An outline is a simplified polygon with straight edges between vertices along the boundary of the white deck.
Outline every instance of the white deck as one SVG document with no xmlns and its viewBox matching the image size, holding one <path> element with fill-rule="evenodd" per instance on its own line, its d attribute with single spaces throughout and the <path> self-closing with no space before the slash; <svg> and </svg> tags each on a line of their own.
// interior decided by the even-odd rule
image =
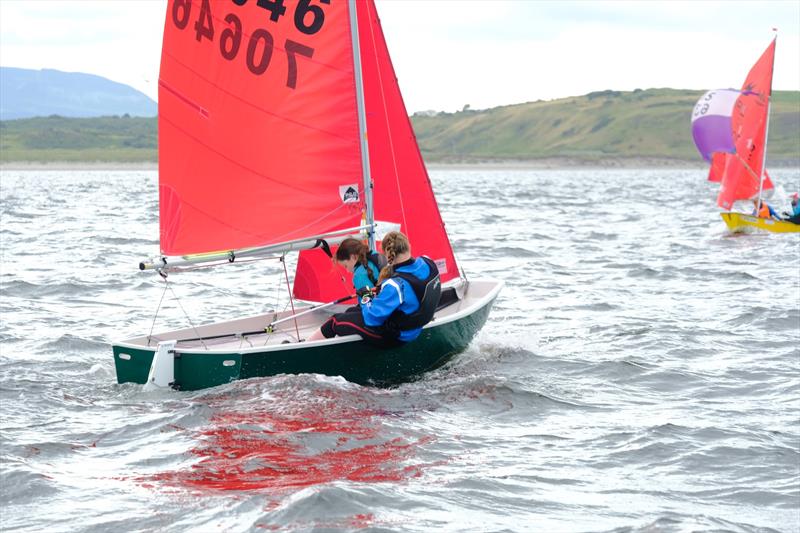
<svg viewBox="0 0 800 533">
<path fill-rule="evenodd" d="M 291 311 L 279 313 L 269 313 L 246 318 L 160 333 L 128 339 L 114 344 L 121 346 L 135 348 L 156 348 L 159 342 L 167 340 L 179 340 L 175 349 L 188 351 L 239 352 L 281 350 L 301 348 L 318 343 L 335 344 L 360 340 L 356 335 L 316 341 L 312 343 L 298 342 L 298 329 L 300 339 L 304 340 L 320 327 L 320 325 L 332 315 L 345 310 L 348 306 L 338 305 L 315 311 L 277 325 L 272 333 L 263 332 L 244 336 L 240 334 L 247 332 L 264 330 L 271 322 L 292 315 Z M 459 301 L 437 312 L 432 322 L 426 325 L 425 328 L 437 327 L 470 314 L 495 297 L 504 283 L 496 280 L 471 280 L 458 286 L 458 291 L 462 296 Z M 295 312 L 299 313 L 309 307 L 295 307 Z M 227 335 L 221 338 L 207 339 L 219 335 Z M 197 337 L 204 337 L 202 341 Z"/>
</svg>

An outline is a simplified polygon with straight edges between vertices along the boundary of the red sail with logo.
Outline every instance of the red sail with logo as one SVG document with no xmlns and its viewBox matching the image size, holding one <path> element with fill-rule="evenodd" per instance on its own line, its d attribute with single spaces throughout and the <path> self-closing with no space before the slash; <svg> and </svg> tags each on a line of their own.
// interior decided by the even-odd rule
<svg viewBox="0 0 800 533">
<path fill-rule="evenodd" d="M 413 256 L 425 255 L 436 261 L 443 282 L 460 277 L 451 247 L 400 91 L 373 0 L 357 1 L 359 43 L 360 47 L 369 149 L 370 170 L 373 183 L 374 213 L 377 221 L 399 224 L 400 230 L 410 238 Z M 332 265 L 330 260 L 320 249 L 300 252 L 294 288 L 295 297 L 313 301 L 329 301 L 344 296 L 353 289 L 350 275 Z"/>
<path fill-rule="evenodd" d="M 736 151 L 735 155 L 726 157 L 726 163 L 721 182 L 721 186 L 717 201 L 718 205 L 725 209 L 731 209 L 734 201 L 745 200 L 758 195 L 759 189 L 768 190 L 774 186 L 766 176 L 762 187 L 761 182 L 767 138 L 767 124 L 771 91 L 776 41 L 774 39 L 748 74 L 735 105 L 731 125 Z"/>
<path fill-rule="evenodd" d="M 349 14 L 345 2 L 332 2 L 323 8 L 308 0 L 269 3 L 196 0 L 170 0 L 167 9 L 159 83 L 159 161 L 161 253 L 175 255 L 245 248 L 300 239 L 359 225 L 363 207 L 363 186 Z"/>
</svg>

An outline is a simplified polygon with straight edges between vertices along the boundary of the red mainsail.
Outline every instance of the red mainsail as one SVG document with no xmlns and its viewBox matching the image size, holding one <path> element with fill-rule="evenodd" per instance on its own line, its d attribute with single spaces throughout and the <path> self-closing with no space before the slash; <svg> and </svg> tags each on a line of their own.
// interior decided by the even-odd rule
<svg viewBox="0 0 800 533">
<path fill-rule="evenodd" d="M 748 74 L 735 105 L 732 117 L 732 129 L 736 150 L 736 154 L 726 156 L 725 170 L 722 175 L 721 186 L 717 201 L 718 205 L 725 209 L 730 209 L 735 201 L 753 198 L 759 191 L 767 139 L 767 125 L 771 92 L 776 40 L 773 40 Z M 772 184 L 767 177 L 763 185 L 763 191 L 772 188 Z"/>
<path fill-rule="evenodd" d="M 350 20 L 346 2 L 281 1 L 277 2 L 188 0 L 168 1 L 159 82 L 159 163 L 161 252 L 167 255 L 191 254 L 275 244 L 359 225 L 364 202 Z"/>
<path fill-rule="evenodd" d="M 409 120 L 389 54 L 373 0 L 357 1 L 357 14 L 369 149 L 370 170 L 374 186 L 373 191 L 375 220 L 400 224 L 400 230 L 408 236 L 415 256 L 426 255 L 435 261 L 439 268 L 442 282 L 457 278 L 459 274 L 452 249 L 434 195 L 430 181 Z M 313 301 L 331 301 L 353 291 L 348 273 L 333 266 L 330 259 L 319 249 L 300 252 L 294 288 L 295 297 Z"/>
</svg>

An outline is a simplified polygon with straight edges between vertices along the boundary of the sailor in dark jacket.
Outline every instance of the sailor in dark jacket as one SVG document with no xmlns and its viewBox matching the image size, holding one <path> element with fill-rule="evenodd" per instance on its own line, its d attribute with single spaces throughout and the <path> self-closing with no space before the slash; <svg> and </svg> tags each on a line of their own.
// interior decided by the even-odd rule
<svg viewBox="0 0 800 533">
<path fill-rule="evenodd" d="M 378 282 L 380 290 L 375 298 L 362 304 L 361 309 L 335 315 L 323 324 L 320 330 L 309 336 L 308 341 L 347 335 L 357 334 L 370 343 L 382 346 L 395 346 L 414 340 L 420 335 L 423 326 L 431 320 L 438 304 L 441 291 L 438 269 L 433 261 L 425 257 L 416 258 L 411 257 L 409 241 L 401 232 L 390 232 L 383 238 L 382 247 L 389 264 L 382 271 Z"/>
<path fill-rule="evenodd" d="M 417 258 L 409 258 L 393 265 L 394 272 L 392 276 L 382 282 L 380 293 L 370 302 L 362 306 L 362 313 L 365 325 L 372 328 L 388 327 L 397 332 L 397 339 L 406 342 L 416 339 L 422 331 L 422 326 L 431 319 L 423 317 L 414 320 L 416 316 L 421 314 L 420 297 L 417 293 L 422 290 L 423 294 L 428 281 L 439 274 L 435 265 L 430 259 L 421 257 Z M 434 311 L 438 301 L 438 292 L 436 302 L 432 302 Z"/>
</svg>

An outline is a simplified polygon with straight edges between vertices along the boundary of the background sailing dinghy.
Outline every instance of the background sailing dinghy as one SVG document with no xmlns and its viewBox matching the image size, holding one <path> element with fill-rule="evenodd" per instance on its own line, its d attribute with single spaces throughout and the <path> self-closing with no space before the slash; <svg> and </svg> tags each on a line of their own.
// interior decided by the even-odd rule
<svg viewBox="0 0 800 533">
<path fill-rule="evenodd" d="M 800 225 L 787 222 L 761 218 L 732 211 L 734 202 L 741 200 L 761 199 L 764 192 L 775 188 L 766 170 L 766 161 L 770 105 L 776 37 L 749 72 L 741 90 L 723 89 L 709 91 L 700 98 L 694 108 L 692 116 L 692 132 L 696 147 L 705 160 L 711 163 L 708 180 L 721 183 L 717 201 L 718 206 L 725 210 L 721 215 L 730 231 L 736 232 L 757 229 L 773 232 L 800 232 Z"/>
<path fill-rule="evenodd" d="M 417 340 L 395 349 L 374 349 L 355 336 L 300 343 L 344 305 L 328 305 L 270 314 L 134 338 L 112 344 L 118 382 L 155 383 L 191 391 L 240 379 L 284 373 L 315 373 L 338 375 L 357 383 L 383 385 L 409 380 L 444 363 L 464 349 L 485 322 L 502 282 L 467 280 L 461 276 L 399 90 L 373 0 L 273 2 L 170 0 L 167 7 L 159 83 L 159 191 L 161 256 L 139 266 L 163 274 L 204 265 L 272 257 L 282 259 L 287 252 L 300 251 L 293 287 L 294 298 L 315 302 L 338 300 L 352 291 L 352 283 L 333 271 L 326 250 L 348 236 L 361 236 L 373 245 L 380 226 L 399 229 L 409 236 L 414 254 L 431 256 L 440 269 L 443 293 L 438 312 Z"/>
</svg>

